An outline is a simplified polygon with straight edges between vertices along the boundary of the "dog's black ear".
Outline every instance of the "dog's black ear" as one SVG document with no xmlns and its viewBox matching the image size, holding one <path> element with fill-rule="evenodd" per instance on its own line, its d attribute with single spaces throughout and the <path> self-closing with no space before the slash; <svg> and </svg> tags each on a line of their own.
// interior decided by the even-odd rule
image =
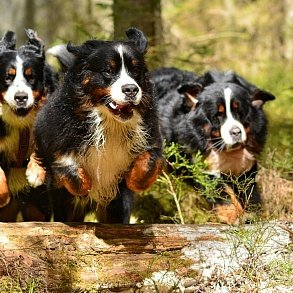
<svg viewBox="0 0 293 293">
<path fill-rule="evenodd" d="M 275 96 L 272 94 L 266 91 L 259 89 L 255 89 L 252 95 L 252 105 L 257 108 L 261 108 L 264 104 L 265 102 L 270 101 L 275 99 Z"/>
<path fill-rule="evenodd" d="M 86 57 L 94 50 L 96 50 L 100 48 L 100 45 L 104 43 L 104 41 L 92 40 L 87 40 L 86 42 L 79 46 L 74 46 L 70 41 L 67 45 L 67 50 L 75 56 L 78 57 L 82 58 Z"/>
<path fill-rule="evenodd" d="M 9 50 L 15 50 L 16 42 L 16 35 L 15 33 L 11 31 L 8 31 L 4 33 L 3 37 L 0 42 L 0 53 L 8 49 Z"/>
<path fill-rule="evenodd" d="M 67 51 L 71 53 L 73 55 L 78 56 L 82 55 L 82 53 L 81 46 L 75 46 L 70 42 L 69 41 L 66 47 Z"/>
<path fill-rule="evenodd" d="M 186 102 L 188 106 L 189 106 L 191 110 L 195 109 L 196 105 L 198 101 L 197 95 L 202 91 L 203 87 L 200 83 L 193 83 L 189 84 L 185 84 L 179 87 L 177 90 L 179 94 L 183 94 L 186 98 Z"/>
<path fill-rule="evenodd" d="M 26 46 L 30 49 L 34 51 L 41 56 L 44 57 L 44 44 L 42 40 L 38 37 L 36 32 L 31 29 L 25 29 L 26 34 L 28 38 L 28 40 Z"/>
<path fill-rule="evenodd" d="M 126 29 L 126 34 L 129 40 L 133 42 L 138 49 L 140 53 L 144 54 L 145 53 L 146 53 L 148 42 L 146 37 L 143 32 L 136 28 L 131 28 L 133 27 Z"/>
<path fill-rule="evenodd" d="M 51 48 L 47 50 L 47 53 L 56 57 L 61 66 L 63 72 L 65 72 L 73 63 L 75 59 L 75 55 L 67 49 L 75 48 L 70 44 L 72 43 L 68 43 L 68 45 L 58 45 Z"/>
</svg>

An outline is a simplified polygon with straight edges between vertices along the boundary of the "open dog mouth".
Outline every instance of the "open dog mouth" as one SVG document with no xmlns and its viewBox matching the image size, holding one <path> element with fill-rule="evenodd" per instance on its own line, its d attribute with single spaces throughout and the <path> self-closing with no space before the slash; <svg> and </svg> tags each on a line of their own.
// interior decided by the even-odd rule
<svg viewBox="0 0 293 293">
<path fill-rule="evenodd" d="M 131 103 L 119 104 L 113 101 L 112 101 L 106 105 L 111 112 L 116 116 L 117 116 L 123 120 L 127 120 L 131 118 L 133 115 L 133 110 L 134 106 L 133 103 Z"/>
<path fill-rule="evenodd" d="M 25 116 L 29 113 L 32 108 L 31 107 L 29 108 L 20 107 L 15 109 L 14 108 L 14 113 L 18 116 L 24 117 Z"/>
</svg>

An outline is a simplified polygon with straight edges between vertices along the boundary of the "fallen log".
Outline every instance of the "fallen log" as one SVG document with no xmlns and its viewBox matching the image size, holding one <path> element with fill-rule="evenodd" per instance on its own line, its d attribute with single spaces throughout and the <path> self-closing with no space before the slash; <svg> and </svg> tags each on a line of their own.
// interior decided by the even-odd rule
<svg viewBox="0 0 293 293">
<path fill-rule="evenodd" d="M 109 225 L 93 223 L 48 223 L 30 222 L 28 223 L 0 223 L 0 292 L 2 292 L 7 278 L 20 280 L 19 286 L 27 285 L 32 279 L 38 291 L 33 292 L 139 292 L 199 292 L 204 289 L 219 286 L 239 286 L 239 281 L 243 286 L 252 284 L 245 275 L 245 281 L 238 280 L 241 274 L 253 273 L 255 277 L 263 269 L 267 272 L 267 267 L 278 260 L 287 261 L 292 264 L 293 256 L 292 242 L 293 234 L 293 223 L 277 222 L 260 223 L 235 227 L 217 224 L 201 225 Z M 258 287 L 260 283 L 258 278 Z"/>
</svg>

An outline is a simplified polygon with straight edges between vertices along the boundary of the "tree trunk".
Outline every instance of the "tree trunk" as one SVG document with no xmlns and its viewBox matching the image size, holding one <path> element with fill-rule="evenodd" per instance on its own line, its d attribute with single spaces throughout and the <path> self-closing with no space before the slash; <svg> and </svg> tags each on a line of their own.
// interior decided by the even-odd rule
<svg viewBox="0 0 293 293">
<path fill-rule="evenodd" d="M 100 292 L 104 290 L 108 292 L 114 291 L 139 292 L 196 292 L 204 286 L 212 286 L 212 282 L 235 277 L 232 272 L 238 271 L 238 276 L 245 268 L 259 272 L 260 267 L 284 256 L 286 250 L 287 256 L 292 261 L 293 251 L 288 253 L 288 246 L 292 243 L 293 223 L 274 223 L 258 224 L 251 226 L 234 227 L 222 225 L 111 225 L 88 223 L 32 223 L 0 223 L 0 286 L 1 292 L 5 292 L 3 282 L 9 277 L 14 280 L 21 280 L 22 286 L 29 279 L 38 284 L 39 292 Z"/>
<path fill-rule="evenodd" d="M 147 56 L 148 60 L 149 67 L 156 67 L 157 64 L 162 65 L 163 64 L 162 59 L 164 55 L 162 20 L 161 15 L 161 1 L 157 0 L 114 0 L 113 3 L 114 38 L 115 39 L 125 39 L 125 32 L 128 27 L 135 27 L 142 30 L 148 38 L 150 50 Z"/>
<path fill-rule="evenodd" d="M 25 2 L 23 22 L 23 30 L 26 29 L 30 28 L 31 29 L 36 30 L 36 24 L 35 19 L 36 9 L 35 0 L 26 0 Z M 18 37 L 18 41 L 20 41 L 20 43 L 23 43 L 27 41 L 27 37 L 23 31 L 21 35 Z"/>
</svg>

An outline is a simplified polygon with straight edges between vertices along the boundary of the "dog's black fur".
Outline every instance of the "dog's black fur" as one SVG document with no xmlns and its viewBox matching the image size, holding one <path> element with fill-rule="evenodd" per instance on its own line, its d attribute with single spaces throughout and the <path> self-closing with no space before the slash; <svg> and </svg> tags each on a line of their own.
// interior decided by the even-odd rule
<svg viewBox="0 0 293 293">
<path fill-rule="evenodd" d="M 182 117 L 189 113 L 193 102 L 186 98 L 184 91 L 180 89 L 190 85 L 195 88 L 196 92 L 202 87 L 197 81 L 199 77 L 193 73 L 188 71 L 184 71 L 174 68 L 162 68 L 151 72 L 151 80 L 155 83 L 156 96 L 158 100 L 158 108 L 160 116 L 161 131 L 164 139 L 169 143 L 173 141 L 184 141 L 185 132 L 181 128 L 181 127 L 185 128 L 185 121 L 183 121 Z"/>
<path fill-rule="evenodd" d="M 163 136 L 168 143 L 175 142 L 183 146 L 188 157 L 192 162 L 192 156 L 200 151 L 208 164 L 208 171 L 211 175 L 223 178 L 232 189 L 234 194 L 241 204 L 242 209 L 247 203 L 260 204 L 260 195 L 255 180 L 257 169 L 257 157 L 264 147 L 267 130 L 267 120 L 262 105 L 266 102 L 275 98 L 272 94 L 257 88 L 256 86 L 248 82 L 243 78 L 231 71 L 226 72 L 210 71 L 199 77 L 194 74 L 185 72 L 175 69 L 170 69 L 176 77 L 169 74 L 170 70 L 163 68 L 152 73 L 152 79 L 157 89 L 160 122 Z M 215 205 L 224 203 L 217 200 Z M 228 222 L 234 221 L 228 218 Z M 249 179 L 253 180 L 248 184 Z M 186 82 L 184 77 L 188 78 Z"/>
<path fill-rule="evenodd" d="M 133 203 L 133 192 L 145 190 L 154 182 L 161 167 L 162 145 L 152 85 L 149 80 L 149 75 L 144 60 L 147 45 L 147 41 L 142 32 L 134 28 L 129 28 L 126 33 L 129 39 L 125 41 L 106 41 L 90 40 L 79 46 L 68 45 L 55 48 L 50 50 L 60 61 L 65 67 L 64 80 L 52 99 L 47 102 L 40 112 L 36 120 L 34 131 L 36 143 L 36 156 L 47 173 L 46 177 L 49 188 L 65 186 L 75 196 L 77 207 L 81 196 L 85 202 L 91 201 L 98 205 L 98 209 L 107 207 L 107 212 L 100 215 L 100 221 L 128 223 Z M 62 207 L 65 202 L 61 200 L 60 209 L 55 215 L 55 220 L 63 220 L 68 218 L 64 210 L 62 216 Z M 35 169 L 36 176 L 32 183 L 38 180 L 38 170 Z"/>
<path fill-rule="evenodd" d="M 1 106 L 0 129 L 0 170 L 1 174 L 0 201 L 0 220 L 5 221 L 15 221 L 17 213 L 21 211 L 24 220 L 50 220 L 50 209 L 47 195 L 43 187 L 36 189 L 31 189 L 25 176 L 26 166 L 33 149 L 32 127 L 37 113 L 46 99 L 47 94 L 54 91 L 56 82 L 54 74 L 50 66 L 46 63 L 44 51 L 44 45 L 33 30 L 30 29 L 26 30 L 28 39 L 27 43 L 16 49 L 16 37 L 14 32 L 10 31 L 6 32 L 0 42 L 0 100 Z"/>
</svg>

